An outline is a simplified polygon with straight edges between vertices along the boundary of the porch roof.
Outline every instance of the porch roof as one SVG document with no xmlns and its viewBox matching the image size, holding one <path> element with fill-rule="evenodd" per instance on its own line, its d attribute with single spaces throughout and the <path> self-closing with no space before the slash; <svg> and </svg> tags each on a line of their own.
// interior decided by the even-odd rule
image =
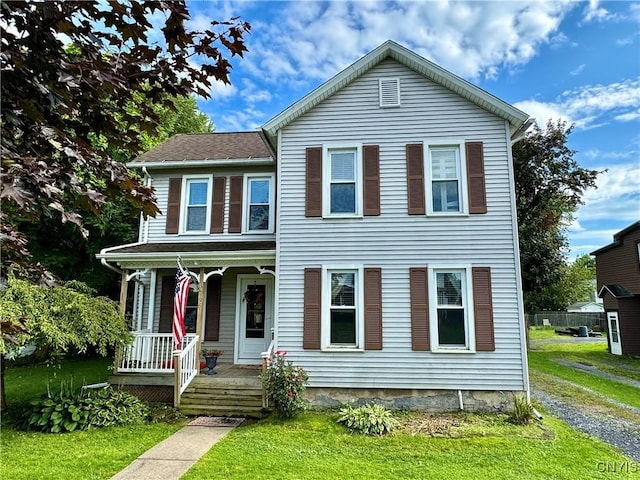
<svg viewBox="0 0 640 480">
<path fill-rule="evenodd" d="M 228 242 L 139 243 L 124 245 L 104 249 L 96 256 L 104 261 L 115 262 L 124 267 L 137 266 L 156 267 L 175 266 L 178 256 L 185 266 L 219 266 L 226 265 L 230 266 L 241 265 L 272 265 L 275 259 L 276 241 L 226 241 Z"/>
</svg>

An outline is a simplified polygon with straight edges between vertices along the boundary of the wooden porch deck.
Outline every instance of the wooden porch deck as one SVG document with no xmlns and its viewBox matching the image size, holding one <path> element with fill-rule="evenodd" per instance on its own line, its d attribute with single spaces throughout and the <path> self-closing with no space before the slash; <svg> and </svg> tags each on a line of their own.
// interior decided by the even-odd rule
<svg viewBox="0 0 640 480">
<path fill-rule="evenodd" d="M 260 377 L 261 365 L 240 365 L 218 364 L 215 369 L 216 375 L 206 375 L 207 368 L 201 370 L 182 395 L 178 409 L 187 415 L 232 416 L 262 417 L 267 411 L 264 407 L 262 386 Z M 148 401 L 156 401 L 168 403 L 172 403 L 173 395 L 173 373 L 161 374 L 127 373 L 118 373 L 109 377 L 109 383 L 132 393 Z"/>
</svg>

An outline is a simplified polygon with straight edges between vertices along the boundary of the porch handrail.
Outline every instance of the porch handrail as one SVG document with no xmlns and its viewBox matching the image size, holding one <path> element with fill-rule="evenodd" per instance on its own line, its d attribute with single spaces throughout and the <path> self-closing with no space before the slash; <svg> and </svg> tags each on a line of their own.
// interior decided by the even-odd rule
<svg viewBox="0 0 640 480">
<path fill-rule="evenodd" d="M 197 376 L 199 369 L 199 355 L 196 348 L 199 342 L 199 336 L 195 334 L 182 350 L 176 350 L 173 355 L 174 371 L 174 407 L 179 407 L 180 398 L 193 379 Z"/>
<path fill-rule="evenodd" d="M 265 373 L 267 369 L 268 363 L 269 358 L 272 356 L 275 346 L 274 330 L 272 327 L 271 332 L 271 341 L 269 345 L 267 350 L 261 353 L 262 361 L 262 373 Z M 262 404 L 263 408 L 268 408 L 268 398 L 265 390 L 263 386 L 262 393 Z"/>
<path fill-rule="evenodd" d="M 172 373 L 174 369 L 173 362 L 173 333 L 136 332 L 132 332 L 134 339 L 132 343 L 121 348 L 116 365 L 116 371 L 120 373 Z M 193 333 L 187 333 L 183 340 L 183 348 L 197 336 Z"/>
<path fill-rule="evenodd" d="M 271 328 L 271 341 L 269 345 L 267 350 L 261 353 L 262 361 L 262 371 L 265 372 L 267 368 L 267 363 L 269 358 L 272 356 L 275 345 L 274 330 L 275 329 Z"/>
</svg>

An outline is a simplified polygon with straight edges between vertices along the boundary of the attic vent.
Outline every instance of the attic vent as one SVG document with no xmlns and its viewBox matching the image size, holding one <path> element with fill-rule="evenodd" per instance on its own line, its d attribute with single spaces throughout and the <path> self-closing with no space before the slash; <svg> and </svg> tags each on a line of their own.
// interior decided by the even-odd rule
<svg viewBox="0 0 640 480">
<path fill-rule="evenodd" d="M 386 78 L 379 80 L 379 97 L 380 107 L 395 107 L 400 106 L 400 78 Z"/>
</svg>

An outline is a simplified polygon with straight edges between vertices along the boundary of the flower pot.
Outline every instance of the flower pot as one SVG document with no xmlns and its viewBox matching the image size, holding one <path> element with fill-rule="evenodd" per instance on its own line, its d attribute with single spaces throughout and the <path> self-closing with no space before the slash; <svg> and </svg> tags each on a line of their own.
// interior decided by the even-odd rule
<svg viewBox="0 0 640 480">
<path fill-rule="evenodd" d="M 206 356 L 205 359 L 206 365 L 208 370 L 204 374 L 210 375 L 217 374 L 214 370 L 215 367 L 217 363 L 217 356 Z"/>
</svg>

